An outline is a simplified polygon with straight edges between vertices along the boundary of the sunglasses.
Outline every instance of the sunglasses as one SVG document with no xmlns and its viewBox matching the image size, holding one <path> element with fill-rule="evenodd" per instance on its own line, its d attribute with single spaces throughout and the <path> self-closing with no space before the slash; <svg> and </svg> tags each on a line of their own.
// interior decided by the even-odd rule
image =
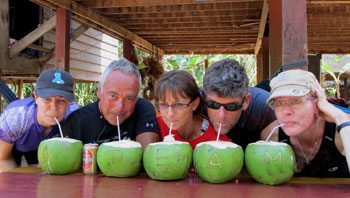
<svg viewBox="0 0 350 198">
<path fill-rule="evenodd" d="M 241 103 L 242 104 L 235 103 L 231 103 L 223 104 L 210 100 L 206 101 L 206 106 L 211 109 L 220 109 L 221 105 L 222 106 L 228 111 L 236 111 L 242 108 L 243 102 L 244 104 L 245 97 L 244 97 Z"/>
</svg>

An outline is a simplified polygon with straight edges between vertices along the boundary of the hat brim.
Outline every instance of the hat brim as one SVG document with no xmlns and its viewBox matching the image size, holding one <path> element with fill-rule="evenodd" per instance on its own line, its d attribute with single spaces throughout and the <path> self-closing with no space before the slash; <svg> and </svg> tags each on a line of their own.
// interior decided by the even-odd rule
<svg viewBox="0 0 350 198">
<path fill-rule="evenodd" d="M 58 89 L 48 88 L 44 88 L 46 89 L 40 89 L 36 90 L 36 94 L 37 96 L 42 98 L 46 98 L 54 96 L 60 96 L 64 97 L 70 101 L 72 101 L 74 100 L 74 96 L 72 92 L 67 91 Z"/>
<path fill-rule="evenodd" d="M 307 95 L 310 91 L 311 90 L 303 86 L 297 85 L 287 85 L 285 86 L 281 86 L 274 89 L 270 91 L 270 96 L 267 100 L 266 103 L 268 103 L 273 99 L 277 97 L 290 96 L 294 97 L 298 97 Z"/>
</svg>

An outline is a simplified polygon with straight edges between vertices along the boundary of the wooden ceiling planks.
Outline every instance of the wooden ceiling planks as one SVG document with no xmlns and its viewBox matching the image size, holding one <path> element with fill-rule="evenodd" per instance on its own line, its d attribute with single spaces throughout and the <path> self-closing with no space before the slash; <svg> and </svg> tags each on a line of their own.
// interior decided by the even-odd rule
<svg viewBox="0 0 350 198">
<path fill-rule="evenodd" d="M 175 53 L 182 54 L 197 53 L 195 54 L 228 53 L 253 53 L 259 27 L 261 11 L 263 4 L 263 0 L 245 0 L 199 1 L 190 0 L 178 1 L 156 1 L 151 0 L 147 1 L 75 1 L 83 6 L 87 6 L 103 16 L 112 20 L 164 50 L 165 55 Z"/>
<path fill-rule="evenodd" d="M 183 54 L 196 53 L 200 54 L 227 53 L 257 53 L 260 47 L 260 42 L 264 32 L 264 27 L 268 25 L 268 19 L 262 7 L 269 1 L 259 0 L 125 0 L 121 1 L 109 0 L 60 0 L 61 4 L 73 9 L 77 7 L 84 8 L 84 12 L 76 15 L 77 20 L 113 36 L 121 37 L 125 35 L 134 41 L 137 46 L 144 49 L 158 47 L 166 54 L 178 53 Z M 313 53 L 350 53 L 350 1 L 322 0 L 307 0 L 308 31 L 308 52 Z M 33 0 L 49 5 L 58 5 L 52 0 Z M 93 16 L 98 23 L 91 23 L 89 16 Z M 105 24 L 117 24 L 108 28 Z M 99 16 L 104 19 L 98 21 Z M 117 30 L 111 30 L 116 26 Z M 109 23 L 104 23 L 107 19 Z"/>
</svg>

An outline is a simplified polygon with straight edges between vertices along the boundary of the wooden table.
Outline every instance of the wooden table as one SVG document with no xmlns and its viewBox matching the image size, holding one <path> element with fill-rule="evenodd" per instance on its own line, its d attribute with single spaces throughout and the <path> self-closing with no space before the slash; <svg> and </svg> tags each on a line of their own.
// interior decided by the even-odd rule
<svg viewBox="0 0 350 198">
<path fill-rule="evenodd" d="M 211 184 L 204 182 L 195 174 L 190 174 L 185 180 L 171 181 L 157 181 L 149 179 L 145 173 L 141 173 L 139 176 L 131 178 L 116 178 L 106 177 L 101 174 L 93 175 L 85 175 L 81 173 L 77 173 L 68 175 L 48 175 L 41 173 L 41 168 L 17 168 L 10 172 L 0 173 L 0 198 L 17 197 L 23 197 L 27 198 L 34 197 L 58 197 L 62 198 L 71 197 L 119 197 L 123 198 L 128 197 L 163 197 L 170 198 L 174 197 L 178 198 L 187 197 L 236 197 L 253 198 L 257 197 L 261 198 L 284 197 L 315 197 L 319 198 L 326 197 L 332 197 L 343 198 L 350 197 L 350 179 L 340 179 L 298 178 L 294 178 L 285 184 L 277 186 L 270 186 L 257 183 L 249 177 L 240 176 L 236 179 L 229 183 L 221 184 Z"/>
</svg>

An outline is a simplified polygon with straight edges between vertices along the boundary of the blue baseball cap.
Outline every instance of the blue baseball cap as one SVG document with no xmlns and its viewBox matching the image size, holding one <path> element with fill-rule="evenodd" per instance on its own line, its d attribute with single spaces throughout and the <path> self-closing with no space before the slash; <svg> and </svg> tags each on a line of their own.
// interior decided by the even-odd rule
<svg viewBox="0 0 350 198">
<path fill-rule="evenodd" d="M 74 101 L 73 86 L 74 78 L 67 72 L 62 70 L 56 69 L 51 69 L 45 71 L 41 73 L 37 80 L 36 84 L 36 88 L 35 91 L 37 96 L 42 98 L 46 98 L 54 96 L 62 96 L 69 100 L 70 101 Z"/>
</svg>

